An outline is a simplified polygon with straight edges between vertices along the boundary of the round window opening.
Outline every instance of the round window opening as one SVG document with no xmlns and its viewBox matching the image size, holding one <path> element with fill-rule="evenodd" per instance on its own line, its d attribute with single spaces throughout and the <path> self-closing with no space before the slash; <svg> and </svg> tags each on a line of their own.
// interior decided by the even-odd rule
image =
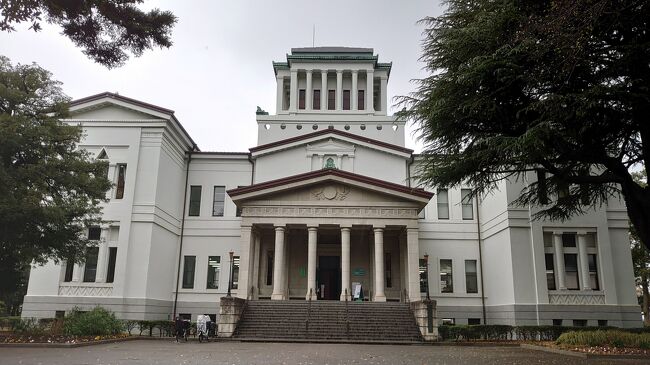
<svg viewBox="0 0 650 365">
<path fill-rule="evenodd" d="M 361 130 L 365 130 L 366 128 L 366 126 L 362 124 L 360 127 Z"/>
<path fill-rule="evenodd" d="M 344 128 L 346 130 L 350 130 L 350 125 L 345 125 Z"/>
<path fill-rule="evenodd" d="M 312 127 L 313 130 L 317 130 L 318 129 L 318 125 L 316 124 L 315 123 Z"/>
<path fill-rule="evenodd" d="M 303 129 L 302 128 L 302 125 L 299 124 L 295 127 L 299 130 Z"/>
<path fill-rule="evenodd" d="M 271 128 L 271 125 L 269 124 L 265 124 L 264 127 L 267 131 L 268 130 Z"/>
<path fill-rule="evenodd" d="M 376 126 L 377 130 L 382 130 L 383 127 L 380 125 L 378 125 Z"/>
<path fill-rule="evenodd" d="M 284 130 L 285 128 L 286 130 L 286 125 L 285 124 L 281 124 L 280 128 Z"/>
</svg>

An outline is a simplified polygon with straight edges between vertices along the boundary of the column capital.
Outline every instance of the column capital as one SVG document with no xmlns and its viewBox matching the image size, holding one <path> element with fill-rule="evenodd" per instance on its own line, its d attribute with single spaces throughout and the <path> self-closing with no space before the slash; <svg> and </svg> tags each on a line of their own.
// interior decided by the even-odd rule
<svg viewBox="0 0 650 365">
<path fill-rule="evenodd" d="M 386 228 L 385 227 L 384 225 L 373 225 L 373 231 L 382 231 Z"/>
<path fill-rule="evenodd" d="M 343 72 L 343 70 L 339 70 L 341 69 L 337 70 L 336 71 L 337 74 L 342 74 Z"/>
<path fill-rule="evenodd" d="M 411 233 L 415 232 L 415 233 L 419 232 L 419 227 L 408 227 L 407 225 L 406 229 L 407 233 Z"/>
<path fill-rule="evenodd" d="M 589 232 L 585 230 L 579 230 L 581 231 L 577 231 L 576 234 L 579 236 L 586 236 Z"/>
<path fill-rule="evenodd" d="M 350 232 L 351 230 L 351 228 L 349 227 L 341 227 L 340 230 L 341 228 L 341 232 Z"/>
<path fill-rule="evenodd" d="M 350 71 L 352 72 L 350 73 L 354 74 L 358 74 L 358 70 L 355 69 Z"/>
<path fill-rule="evenodd" d="M 307 226 L 307 230 L 311 232 L 317 232 L 319 228 L 317 227 L 319 226 Z"/>
<path fill-rule="evenodd" d="M 322 75 L 326 75 L 328 72 L 328 70 L 320 70 L 320 71 Z"/>
<path fill-rule="evenodd" d="M 286 228 L 286 226 L 282 226 L 276 225 L 275 224 L 274 229 L 277 232 L 284 232 Z"/>
<path fill-rule="evenodd" d="M 552 234 L 556 236 L 560 236 L 564 234 L 564 232 L 562 231 L 552 231 Z"/>
</svg>

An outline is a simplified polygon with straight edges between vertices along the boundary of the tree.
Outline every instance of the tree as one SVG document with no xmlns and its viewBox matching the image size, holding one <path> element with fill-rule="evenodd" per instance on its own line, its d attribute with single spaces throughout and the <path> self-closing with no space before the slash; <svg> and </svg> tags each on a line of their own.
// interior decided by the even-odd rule
<svg viewBox="0 0 650 365">
<path fill-rule="evenodd" d="M 76 147 L 82 135 L 81 127 L 63 124 L 61 120 L 66 117 L 69 98 L 62 93 L 60 83 L 52 79 L 50 73 L 36 65 L 12 65 L 8 58 L 0 56 L 0 300 L 4 300 L 8 310 L 12 307 L 12 296 L 24 281 L 22 276 L 31 263 L 43 264 L 49 260 L 57 262 L 62 260 L 83 261 L 85 248 L 91 244 L 84 235 L 86 227 L 96 224 L 100 221 L 101 202 L 106 201 L 106 192 L 112 185 L 105 176 L 108 167 L 106 162 L 94 161 L 87 152 Z"/>
<path fill-rule="evenodd" d="M 449 0 L 447 10 L 439 17 L 422 19 L 425 26 L 422 60 L 429 75 L 417 81 L 416 91 L 398 100 L 405 109 L 397 116 L 413 121 L 424 147 L 423 162 L 417 175 L 423 183 L 449 187 L 466 181 L 475 187 L 474 195 L 492 191 L 504 179 L 526 179 L 532 175 L 516 201 L 520 205 L 537 205 L 542 209 L 535 217 L 563 220 L 602 205 L 610 198 L 623 197 L 633 226 L 646 247 L 650 247 L 650 189 L 635 182 L 629 168 L 646 168 L 650 162 L 650 28 L 650 2 L 630 0 L 491 1 L 487 0 Z"/>
<path fill-rule="evenodd" d="M 0 31 L 15 31 L 14 25 L 27 22 L 34 31 L 40 31 L 42 20 L 63 27 L 63 34 L 70 38 L 91 59 L 110 68 L 122 65 L 129 58 L 127 51 L 139 57 L 143 52 L 156 46 L 168 48 L 172 45 L 171 31 L 177 19 L 171 12 L 155 9 L 145 12 L 136 7 L 144 0 L 99 0 L 79 1 L 57 0 L 2 0 L 0 4 Z"/>
<path fill-rule="evenodd" d="M 639 301 L 644 317 L 644 324 L 650 327 L 650 251 L 639 240 L 635 230 L 631 226 L 630 233 L 631 249 L 634 273 L 636 279 L 637 285 L 641 290 L 641 296 Z M 642 185 L 647 185 L 647 176 L 645 172 L 634 173 L 633 176 L 637 182 Z"/>
</svg>

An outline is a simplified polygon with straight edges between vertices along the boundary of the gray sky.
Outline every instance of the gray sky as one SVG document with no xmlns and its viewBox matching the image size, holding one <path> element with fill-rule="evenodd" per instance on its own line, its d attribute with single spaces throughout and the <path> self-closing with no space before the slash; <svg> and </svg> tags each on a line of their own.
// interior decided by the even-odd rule
<svg viewBox="0 0 650 365">
<path fill-rule="evenodd" d="M 149 51 L 139 58 L 131 58 L 123 67 L 110 70 L 91 61 L 63 35 L 58 27 L 46 25 L 39 34 L 20 26 L 14 33 L 0 32 L 0 53 L 19 63 L 35 62 L 52 72 L 55 78 L 63 82 L 65 93 L 76 99 L 105 91 L 118 92 L 123 95 L 171 109 L 203 151 L 245 151 L 256 144 L 255 110 L 257 105 L 274 114 L 276 86 L 271 61 L 283 61 L 292 47 L 312 46 L 312 26 L 316 27 L 315 46 L 338 46 L 373 47 L 381 62 L 394 62 L 388 89 L 389 97 L 406 94 L 414 89 L 409 80 L 424 76 L 419 61 L 422 26 L 415 24 L 420 18 L 441 14 L 440 1 L 406 0 L 399 1 L 381 0 L 291 0 L 181 1 L 145 1 L 144 8 L 156 7 L 172 11 L 179 19 L 173 31 L 173 46 L 169 49 Z M 407 137 L 407 147 L 418 149 L 410 133 Z"/>
</svg>

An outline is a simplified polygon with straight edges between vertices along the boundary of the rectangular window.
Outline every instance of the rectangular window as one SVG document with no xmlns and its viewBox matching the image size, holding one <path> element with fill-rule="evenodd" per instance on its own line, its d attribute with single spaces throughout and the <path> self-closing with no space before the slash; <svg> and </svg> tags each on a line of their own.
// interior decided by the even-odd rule
<svg viewBox="0 0 650 365">
<path fill-rule="evenodd" d="M 233 256 L 232 281 L 232 289 L 238 289 L 238 281 L 240 262 L 240 257 L 238 256 Z"/>
<path fill-rule="evenodd" d="M 357 94 L 358 102 L 358 110 L 365 110 L 365 90 L 358 90 Z"/>
<path fill-rule="evenodd" d="M 438 189 L 437 194 L 438 219 L 449 219 L 449 210 L 448 189 Z"/>
<path fill-rule="evenodd" d="M 601 327 L 607 327 L 608 325 L 608 320 L 598 320 L 598 326 Z"/>
<path fill-rule="evenodd" d="M 299 100 L 298 105 L 299 109 L 305 109 L 306 90 L 304 89 L 300 89 L 299 92 Z"/>
<path fill-rule="evenodd" d="M 214 186 L 213 207 L 212 216 L 224 216 L 225 192 L 225 186 Z"/>
<path fill-rule="evenodd" d="M 384 261 L 385 279 L 385 286 L 388 288 L 392 288 L 392 271 L 391 258 L 391 254 L 389 253 L 385 253 L 384 257 L 385 263 Z"/>
<path fill-rule="evenodd" d="M 109 256 L 106 281 L 108 283 L 113 283 L 114 281 L 116 263 L 117 247 L 109 247 Z"/>
<path fill-rule="evenodd" d="M 100 240 L 101 236 L 101 228 L 97 226 L 92 226 L 88 228 L 88 240 L 96 241 Z"/>
<path fill-rule="evenodd" d="M 66 260 L 66 263 L 64 277 L 64 282 L 71 282 L 72 280 L 74 268 L 74 261 L 71 257 L 71 259 Z"/>
<path fill-rule="evenodd" d="M 563 320 L 561 319 L 553 319 L 552 322 L 553 322 L 553 326 L 562 326 Z"/>
<path fill-rule="evenodd" d="M 577 320 L 573 320 L 573 326 L 576 327 L 586 327 L 587 325 L 587 320 L 581 319 L 575 319 Z"/>
<path fill-rule="evenodd" d="M 201 195 L 202 191 L 202 186 L 190 186 L 190 194 L 189 211 L 188 216 L 200 216 Z"/>
<path fill-rule="evenodd" d="M 473 205 L 471 197 L 471 189 L 461 189 L 461 194 L 462 200 L 461 198 L 462 212 L 462 219 L 466 220 L 470 220 L 473 219 Z"/>
<path fill-rule="evenodd" d="M 546 277 L 547 281 L 547 290 L 556 290 L 555 274 L 554 265 L 554 258 L 553 254 L 548 254 L 548 252 L 545 256 Z"/>
<path fill-rule="evenodd" d="M 594 290 L 599 290 L 599 285 L 597 265 L 597 255 L 595 254 L 589 254 L 588 257 L 589 275 L 590 287 Z"/>
<path fill-rule="evenodd" d="M 194 286 L 194 276 L 195 272 L 196 256 L 184 256 L 183 276 L 182 281 L 182 289 L 192 289 Z"/>
<path fill-rule="evenodd" d="M 97 263 L 99 248 L 97 247 L 88 247 L 86 252 L 86 256 L 84 272 L 83 282 L 95 282 L 96 278 L 97 267 Z"/>
<path fill-rule="evenodd" d="M 350 95 L 350 90 L 343 90 L 343 110 L 350 110 L 350 100 L 351 102 Z"/>
<path fill-rule="evenodd" d="M 452 263 L 452 259 L 440 259 L 440 284 L 442 293 L 453 293 L 453 284 Z"/>
<path fill-rule="evenodd" d="M 577 261 L 577 254 L 564 254 L 565 268 L 565 281 L 567 288 L 571 290 L 578 290 L 579 288 L 578 268 Z"/>
<path fill-rule="evenodd" d="M 315 89 L 314 91 L 313 89 L 313 98 L 312 103 L 314 111 L 315 110 L 320 110 L 321 108 L 321 94 L 319 89 Z"/>
<path fill-rule="evenodd" d="M 191 314 L 189 313 L 181 313 L 178 315 L 181 320 L 187 321 L 191 321 Z"/>
<path fill-rule="evenodd" d="M 209 256 L 208 261 L 207 284 L 206 289 L 218 289 L 219 285 L 220 263 L 220 256 Z"/>
<path fill-rule="evenodd" d="M 58 319 L 63 319 L 65 316 L 65 311 L 63 310 L 59 310 L 55 311 L 55 318 Z"/>
<path fill-rule="evenodd" d="M 468 318 L 468 325 L 480 325 L 480 318 Z"/>
<path fill-rule="evenodd" d="M 328 106 L 327 104 L 328 110 L 335 110 L 336 108 L 335 102 L 336 96 L 335 90 L 328 90 Z"/>
<path fill-rule="evenodd" d="M 450 326 L 455 325 L 455 319 L 453 318 L 443 318 L 442 321 L 442 325 L 448 325 Z"/>
<path fill-rule="evenodd" d="M 266 279 L 266 285 L 269 286 L 273 284 L 273 280 L 274 260 L 273 252 L 268 250 L 267 254 L 267 258 Z"/>
<path fill-rule="evenodd" d="M 420 292 L 422 293 L 426 293 L 427 289 L 428 282 L 427 273 L 427 268 L 426 266 L 427 264 L 425 259 L 419 259 L 419 266 L 420 288 Z"/>
<path fill-rule="evenodd" d="M 563 233 L 562 236 L 563 247 L 576 247 L 576 234 L 574 233 Z"/>
<path fill-rule="evenodd" d="M 118 177 L 116 190 L 116 194 L 115 198 L 118 199 L 123 199 L 125 186 L 125 181 L 126 169 L 127 165 L 125 164 L 117 164 L 116 168 L 118 173 Z"/>
<path fill-rule="evenodd" d="M 477 260 L 465 260 L 465 265 L 466 287 L 466 293 L 478 293 L 477 267 Z"/>
</svg>

